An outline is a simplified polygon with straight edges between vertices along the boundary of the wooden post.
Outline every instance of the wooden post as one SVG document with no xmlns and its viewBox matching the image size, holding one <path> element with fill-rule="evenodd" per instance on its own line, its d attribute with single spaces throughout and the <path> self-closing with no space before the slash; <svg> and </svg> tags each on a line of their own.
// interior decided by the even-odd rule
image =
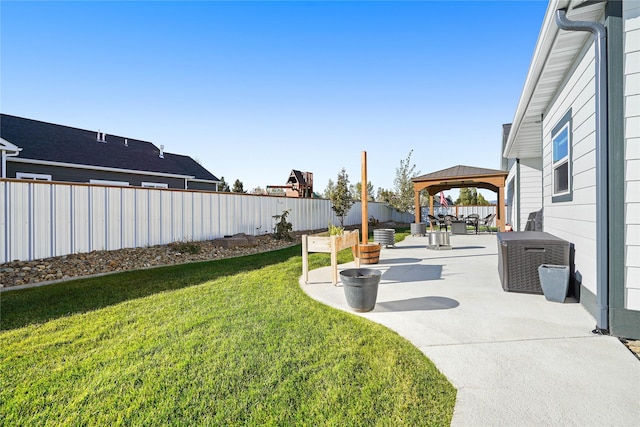
<svg viewBox="0 0 640 427">
<path fill-rule="evenodd" d="M 367 164 L 366 151 L 362 151 L 362 162 L 361 167 L 362 171 L 361 192 L 361 201 L 362 223 L 362 244 L 368 244 L 368 219 L 367 180 Z"/>
<path fill-rule="evenodd" d="M 308 283 L 308 252 L 309 254 L 308 247 L 308 239 L 307 235 L 303 235 L 301 239 L 302 243 L 302 263 L 304 283 Z"/>
</svg>

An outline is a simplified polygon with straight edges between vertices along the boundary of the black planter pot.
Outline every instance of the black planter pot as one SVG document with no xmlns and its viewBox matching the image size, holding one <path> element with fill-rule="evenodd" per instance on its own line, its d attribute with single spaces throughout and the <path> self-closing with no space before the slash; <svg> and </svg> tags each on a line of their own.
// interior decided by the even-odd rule
<svg viewBox="0 0 640 427">
<path fill-rule="evenodd" d="M 340 272 L 340 277 L 343 284 L 346 300 L 349 307 L 358 312 L 366 312 L 370 311 L 375 307 L 381 274 L 380 270 L 362 268 L 344 270 Z"/>
</svg>

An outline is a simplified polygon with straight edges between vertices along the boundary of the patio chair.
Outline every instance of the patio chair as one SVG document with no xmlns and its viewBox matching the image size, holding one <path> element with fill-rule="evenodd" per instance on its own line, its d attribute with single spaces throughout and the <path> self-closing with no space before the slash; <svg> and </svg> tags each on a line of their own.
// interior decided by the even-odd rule
<svg viewBox="0 0 640 427">
<path fill-rule="evenodd" d="M 478 231 L 480 218 L 478 214 L 472 213 L 473 214 L 469 214 L 466 218 L 466 224 L 469 225 L 473 226 L 474 230 L 475 230 L 475 234 L 478 234 Z"/>
<path fill-rule="evenodd" d="M 443 227 L 445 231 L 448 231 L 448 228 L 451 227 L 451 224 L 454 219 L 455 221 L 455 217 L 447 214 L 446 216 L 445 214 L 440 224 L 440 228 L 442 231 Z"/>
<path fill-rule="evenodd" d="M 428 216 L 430 228 L 432 231 L 434 227 L 436 227 L 440 225 L 440 221 L 434 216 L 430 214 L 426 215 Z"/>
<path fill-rule="evenodd" d="M 479 228 L 483 226 L 486 227 L 487 231 L 491 233 L 492 235 L 491 225 L 496 215 L 497 214 L 493 213 L 488 215 L 479 222 L 481 222 L 478 227 Z"/>
<path fill-rule="evenodd" d="M 540 211 L 531 212 L 528 217 L 525 227 L 525 231 L 543 231 L 542 229 L 543 213 L 543 209 L 538 210 Z"/>
</svg>

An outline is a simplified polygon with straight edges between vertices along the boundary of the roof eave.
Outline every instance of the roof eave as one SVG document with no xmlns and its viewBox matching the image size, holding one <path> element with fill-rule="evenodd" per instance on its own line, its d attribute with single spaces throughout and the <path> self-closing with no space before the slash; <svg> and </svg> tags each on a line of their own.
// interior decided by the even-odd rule
<svg viewBox="0 0 640 427">
<path fill-rule="evenodd" d="M 569 6 L 569 0 L 551 0 L 548 5 L 543 22 L 534 51 L 529 69 L 512 123 L 511 129 L 503 153 L 503 157 L 508 158 L 513 158 L 518 157 L 518 137 L 525 118 L 535 94 L 536 87 L 538 86 L 543 69 L 547 59 L 551 51 L 558 32 L 558 28 L 555 24 L 554 19 L 554 14 L 557 9 Z"/>
<path fill-rule="evenodd" d="M 0 151 L 6 152 L 8 156 L 14 156 L 18 155 L 22 148 L 19 147 L 6 140 L 5 139 L 0 137 Z"/>
<path fill-rule="evenodd" d="M 555 12 L 559 9 L 567 9 L 571 19 L 581 21 L 595 21 L 602 15 L 606 2 L 587 0 L 552 0 L 548 6 L 529 70 L 513 121 L 509 136 L 502 154 L 504 158 L 531 158 L 542 157 L 542 120 L 566 78 L 579 53 L 592 36 L 587 32 L 578 32 L 560 31 L 555 22 Z"/>
<path fill-rule="evenodd" d="M 81 169 L 96 170 L 111 172 L 136 174 L 138 175 L 157 176 L 182 179 L 192 179 L 196 176 L 190 175 L 185 175 L 169 173 L 158 172 L 139 170 L 125 169 L 109 167 L 98 166 L 79 164 L 51 161 L 22 158 L 12 158 L 7 161 L 22 163 L 27 163 L 51 166 L 71 168 Z"/>
</svg>

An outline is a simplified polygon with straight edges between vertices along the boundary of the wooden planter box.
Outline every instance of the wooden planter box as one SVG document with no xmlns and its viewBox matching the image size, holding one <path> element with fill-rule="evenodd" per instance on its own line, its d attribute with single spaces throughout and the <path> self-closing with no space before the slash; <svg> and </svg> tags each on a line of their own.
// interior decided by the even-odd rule
<svg viewBox="0 0 640 427">
<path fill-rule="evenodd" d="M 333 285 L 337 284 L 338 279 L 337 262 L 337 253 L 341 250 L 351 247 L 354 255 L 356 266 L 359 267 L 359 255 L 358 251 L 359 239 L 359 231 L 355 230 L 339 235 L 334 235 L 330 236 L 322 235 L 302 235 L 302 257 L 304 282 L 308 284 L 308 253 L 312 252 L 331 253 L 332 280 Z"/>
</svg>

